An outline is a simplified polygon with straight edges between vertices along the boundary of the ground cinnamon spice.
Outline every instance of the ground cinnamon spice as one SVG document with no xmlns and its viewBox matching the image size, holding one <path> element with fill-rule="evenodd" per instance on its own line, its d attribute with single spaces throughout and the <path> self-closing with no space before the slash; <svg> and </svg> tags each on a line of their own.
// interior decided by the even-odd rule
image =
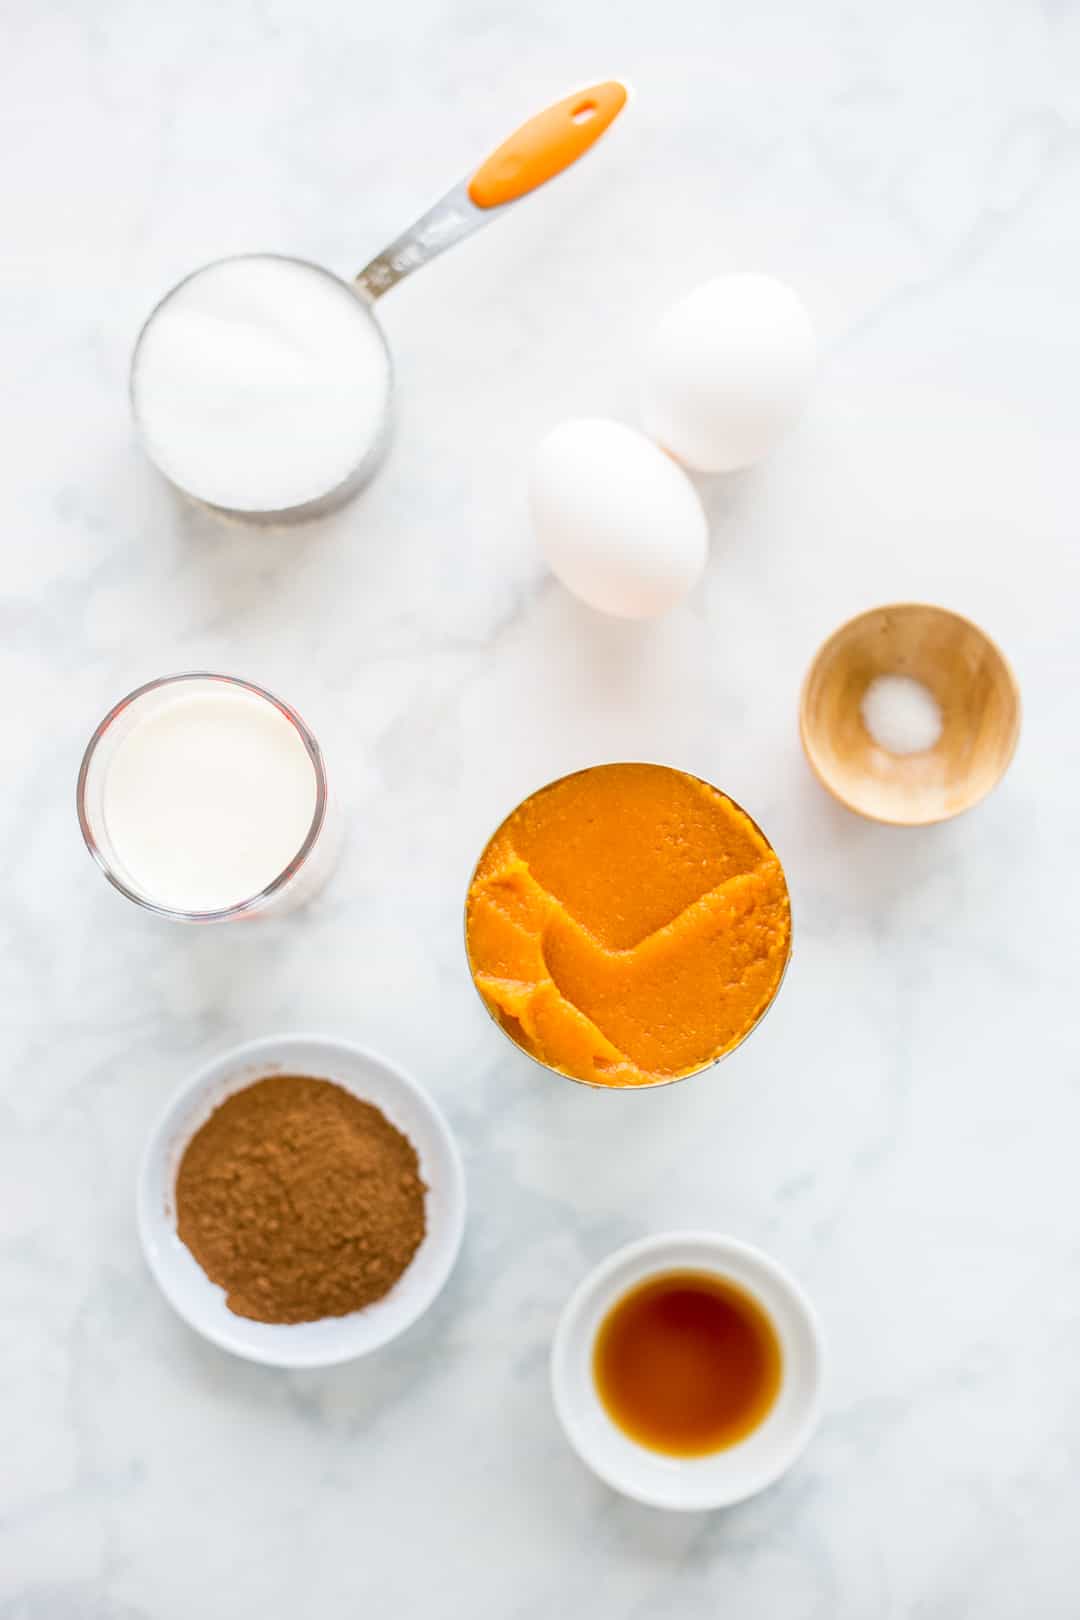
<svg viewBox="0 0 1080 1620">
<path fill-rule="evenodd" d="M 425 1192 L 415 1148 L 376 1108 L 326 1080 L 273 1075 L 230 1096 L 192 1138 L 182 1157 L 176 1181 L 177 1230 L 210 1279 L 225 1289 L 229 1308 L 239 1315 L 270 1323 L 297 1323 L 350 1313 L 384 1296 L 408 1266 L 425 1233 Z"/>
</svg>

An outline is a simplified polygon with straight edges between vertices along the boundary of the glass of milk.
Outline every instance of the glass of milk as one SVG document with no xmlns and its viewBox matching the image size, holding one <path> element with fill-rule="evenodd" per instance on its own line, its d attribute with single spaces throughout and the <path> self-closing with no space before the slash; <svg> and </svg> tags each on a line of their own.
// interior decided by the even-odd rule
<svg viewBox="0 0 1080 1620">
<path fill-rule="evenodd" d="M 232 677 L 202 672 L 163 677 L 133 691 L 109 712 L 93 734 L 82 761 L 77 786 L 77 808 L 84 842 L 111 884 L 133 902 L 174 921 L 205 923 L 278 915 L 306 902 L 321 888 L 333 868 L 340 846 L 343 817 L 329 790 L 323 755 L 315 738 L 295 711 L 259 686 Z"/>
</svg>

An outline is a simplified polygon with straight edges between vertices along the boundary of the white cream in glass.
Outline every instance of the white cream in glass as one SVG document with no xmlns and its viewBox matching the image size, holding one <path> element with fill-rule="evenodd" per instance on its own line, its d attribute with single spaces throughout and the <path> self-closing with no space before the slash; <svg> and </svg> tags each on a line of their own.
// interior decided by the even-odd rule
<svg viewBox="0 0 1080 1620">
<path fill-rule="evenodd" d="M 180 921 L 211 922 L 282 913 L 310 899 L 327 879 L 340 846 L 341 814 L 330 793 L 321 749 L 303 721 L 288 705 L 251 683 L 216 674 L 194 673 L 162 678 L 136 690 L 114 707 L 94 733 L 83 760 L 78 783 L 78 813 L 85 842 L 110 882 L 131 901 Z"/>
</svg>

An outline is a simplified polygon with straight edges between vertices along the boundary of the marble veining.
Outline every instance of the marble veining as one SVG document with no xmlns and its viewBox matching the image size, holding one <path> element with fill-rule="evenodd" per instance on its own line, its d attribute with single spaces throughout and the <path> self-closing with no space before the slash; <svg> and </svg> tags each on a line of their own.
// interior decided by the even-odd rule
<svg viewBox="0 0 1080 1620">
<path fill-rule="evenodd" d="M 1070 1620 L 1080 1584 L 1080 1263 L 1074 1163 L 1080 1111 L 1073 991 L 1080 789 L 1075 445 L 1080 427 L 1080 8 L 1066 0 L 914 0 L 908 5 L 551 0 L 542 7 L 413 0 L 375 10 L 331 0 L 199 0 L 174 8 L 9 0 L 0 55 L 3 193 L 3 635 L 6 885 L 0 922 L 5 1064 L 0 1089 L 0 1611 L 1 1620 L 175 1620 L 339 1613 L 488 1620 L 754 1620 Z M 233 1361 L 191 1336 L 156 1293 L 135 1244 L 132 1180 L 150 1118 L 194 1066 L 241 1039 L 288 1028 L 338 1033 L 382 1051 L 420 1077 L 446 1108 L 466 1154 L 472 1216 L 458 1272 L 430 1315 L 387 1353 L 324 1374 L 282 1375 Z M 595 1095 L 545 1077 L 494 1032 L 467 979 L 460 916 L 471 863 L 505 811 L 540 783 L 600 759 L 654 758 L 716 780 L 762 821 L 791 878 L 796 954 L 779 1002 L 747 1048 L 704 1079 L 646 1095 Z M 381 308 L 399 372 L 398 436 L 379 481 L 354 505 L 293 533 L 248 532 L 176 501 L 135 454 L 126 408 L 126 362 L 141 319 L 188 268 L 245 248 L 295 253 L 353 273 L 526 115 L 579 81 L 616 72 L 639 92 L 619 126 L 577 170 L 391 293 Z M 725 1514 L 668 1518 L 615 1497 L 583 1470 L 561 1437 L 547 1395 L 546 1351 L 561 1302 L 586 1269 L 618 1242 L 673 1225 L 712 1226 L 769 1248 L 818 1303 L 831 1348 L 825 1422 L 801 1465 L 763 1497 Z M 644 627 L 599 620 L 545 577 L 525 520 L 523 471 L 536 436 L 566 414 L 636 415 L 635 351 L 646 322 L 698 279 L 732 267 L 769 270 L 797 286 L 823 333 L 823 371 L 804 423 L 765 467 L 700 484 L 714 530 L 707 580 L 671 618 Z M 72 789 L 83 742 L 112 700 L 155 674 L 216 667 L 281 691 L 320 735 L 352 816 L 342 868 L 309 911 L 260 928 L 194 932 L 154 923 L 106 888 L 79 843 Z M 799 679 L 820 638 L 857 609 L 902 598 L 937 600 L 980 621 L 1014 659 L 1026 701 L 1021 749 L 1002 789 L 961 822 L 909 833 L 858 822 L 823 796 L 800 757 L 795 721 Z"/>
</svg>

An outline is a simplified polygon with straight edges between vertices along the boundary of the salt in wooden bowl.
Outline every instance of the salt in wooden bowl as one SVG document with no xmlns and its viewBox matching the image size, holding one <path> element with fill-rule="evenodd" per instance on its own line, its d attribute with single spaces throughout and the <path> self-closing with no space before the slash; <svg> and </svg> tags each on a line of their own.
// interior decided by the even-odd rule
<svg viewBox="0 0 1080 1620">
<path fill-rule="evenodd" d="M 1009 664 L 994 642 L 973 623 L 943 608 L 921 604 L 900 604 L 872 609 L 843 624 L 821 647 L 807 673 L 800 704 L 800 735 L 810 765 L 822 784 L 847 808 L 869 819 L 895 825 L 918 826 L 947 820 L 975 806 L 1001 780 L 1013 756 L 1019 735 L 1021 706 L 1018 685 Z M 861 704 L 870 683 L 881 675 L 902 675 L 920 681 L 932 694 L 941 710 L 942 732 L 933 747 L 910 754 L 892 754 L 877 744 L 864 723 Z"/>
</svg>

